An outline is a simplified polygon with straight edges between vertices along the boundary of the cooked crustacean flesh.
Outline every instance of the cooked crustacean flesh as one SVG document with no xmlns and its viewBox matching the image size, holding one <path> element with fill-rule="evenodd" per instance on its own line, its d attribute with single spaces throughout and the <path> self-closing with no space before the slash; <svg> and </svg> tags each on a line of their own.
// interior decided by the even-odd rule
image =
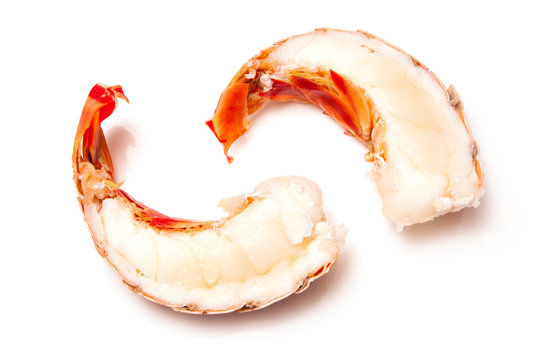
<svg viewBox="0 0 540 360">
<path fill-rule="evenodd" d="M 368 33 L 328 29 L 318 29 L 312 32 L 283 40 L 262 51 L 242 66 L 222 94 L 213 118 L 207 123 L 223 146 L 228 159 L 233 160 L 228 154 L 230 146 L 249 129 L 248 115 L 256 111 L 268 100 L 309 102 L 318 106 L 344 128 L 346 133 L 357 138 L 369 148 L 365 160 L 371 161 L 383 205 L 383 212 L 398 228 L 427 221 L 446 213 L 477 205 L 483 193 L 481 168 L 477 158 L 478 149 L 465 119 L 462 102 L 454 87 L 445 88 L 440 80 L 420 62 L 400 49 Z"/>
<path fill-rule="evenodd" d="M 229 214 L 223 220 L 202 222 L 169 217 L 147 207 L 134 199 L 120 188 L 120 184 L 115 180 L 112 161 L 100 123 L 114 111 L 118 98 L 127 100 L 120 86 L 109 87 L 98 84 L 91 90 L 83 110 L 75 138 L 73 157 L 74 176 L 84 217 L 89 226 L 97 250 L 132 290 L 149 299 L 178 311 L 197 313 L 220 313 L 251 310 L 264 307 L 293 293 L 303 291 L 311 281 L 326 273 L 335 261 L 343 246 L 345 231 L 341 225 L 334 225 L 323 210 L 320 190 L 312 181 L 298 177 L 285 177 L 269 179 L 256 187 L 253 193 L 224 200 L 221 205 Z"/>
</svg>

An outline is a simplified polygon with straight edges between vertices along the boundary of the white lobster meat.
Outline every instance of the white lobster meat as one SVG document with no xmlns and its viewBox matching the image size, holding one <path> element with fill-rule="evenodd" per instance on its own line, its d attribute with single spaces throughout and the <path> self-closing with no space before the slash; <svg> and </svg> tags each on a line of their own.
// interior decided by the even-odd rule
<svg viewBox="0 0 540 360">
<path fill-rule="evenodd" d="M 115 180 L 113 165 L 100 123 L 114 111 L 118 97 L 127 100 L 120 86 L 107 87 L 98 84 L 91 90 L 81 116 L 75 139 L 73 158 L 74 177 L 82 209 L 98 251 L 132 290 L 151 300 L 179 311 L 198 313 L 220 313 L 258 309 L 306 288 L 312 280 L 326 273 L 335 261 L 343 246 L 345 231 L 324 213 L 319 188 L 312 182 L 299 176 L 269 179 L 257 187 L 253 193 L 224 200 L 221 204 L 229 214 L 223 220 L 200 222 L 166 216 L 142 204 L 123 191 Z M 367 33 L 325 29 L 319 29 L 313 32 L 288 38 L 263 51 L 243 65 L 221 96 L 213 118 L 207 123 L 223 146 L 229 160 L 228 149 L 249 127 L 248 117 L 268 100 L 309 102 L 319 106 L 351 135 L 366 144 L 369 150 L 366 159 L 372 163 L 383 205 L 383 212 L 398 228 L 427 221 L 446 213 L 477 205 L 483 193 L 481 168 L 477 158 L 478 150 L 465 119 L 462 103 L 453 87 L 446 88 L 424 65 L 401 50 Z"/>
<path fill-rule="evenodd" d="M 321 193 L 316 184 L 302 177 L 285 177 L 269 179 L 258 186 L 253 193 L 224 200 L 221 205 L 228 213 L 228 217 L 222 220 L 202 222 L 168 217 L 139 203 L 122 190 L 114 178 L 113 164 L 100 125 L 114 110 L 118 97 L 127 100 L 119 86 L 108 87 L 97 84 L 90 93 L 84 108 L 76 135 L 73 156 L 73 168 L 81 206 L 98 251 L 132 290 L 151 300 L 179 311 L 195 313 L 220 313 L 251 310 L 264 307 L 293 293 L 303 291 L 311 281 L 326 273 L 335 261 L 343 246 L 345 231 L 341 225 L 334 225 L 323 210 Z"/>
<path fill-rule="evenodd" d="M 313 32 L 288 38 L 261 52 L 242 66 L 223 93 L 212 120 L 207 123 L 223 146 L 229 160 L 228 151 L 232 143 L 249 128 L 248 115 L 256 111 L 268 100 L 309 102 L 317 105 L 342 125 L 346 132 L 364 142 L 370 150 L 365 159 L 373 162 L 373 169 L 383 204 L 383 212 L 398 228 L 427 221 L 446 213 L 477 205 L 483 193 L 481 168 L 477 158 L 478 150 L 465 119 L 461 100 L 452 86 L 446 89 L 434 74 L 421 63 L 401 50 L 368 33 L 326 29 L 319 29 Z"/>
</svg>

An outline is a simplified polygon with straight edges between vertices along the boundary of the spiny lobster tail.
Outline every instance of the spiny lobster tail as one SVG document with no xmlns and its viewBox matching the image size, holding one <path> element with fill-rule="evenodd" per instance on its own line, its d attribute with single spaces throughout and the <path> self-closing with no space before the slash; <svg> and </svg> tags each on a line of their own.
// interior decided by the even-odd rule
<svg viewBox="0 0 540 360">
<path fill-rule="evenodd" d="M 208 124 L 222 143 L 228 160 L 232 159 L 228 154 L 231 145 L 248 130 L 249 122 L 246 117 L 245 106 L 256 111 L 267 100 L 309 102 L 319 107 L 344 128 L 345 132 L 363 142 L 370 149 L 364 158 L 373 163 L 373 171 L 383 203 L 383 212 L 398 228 L 428 221 L 438 216 L 472 206 L 478 206 L 482 193 L 482 172 L 477 156 L 477 147 L 465 120 L 462 104 L 452 86 L 447 90 L 438 78 L 422 63 L 402 50 L 368 33 L 321 28 L 309 33 L 294 36 L 276 43 L 258 54 L 243 65 L 233 78 L 220 100 L 216 114 Z M 249 83 L 249 91 L 227 96 L 236 86 L 245 87 Z M 227 112 L 220 109 L 238 109 L 241 103 L 241 110 Z"/>
<path fill-rule="evenodd" d="M 253 310 L 265 307 L 291 294 L 305 289 L 309 283 L 323 274 L 332 266 L 341 250 L 345 235 L 341 227 L 332 223 L 323 211 L 320 191 L 315 184 L 304 178 L 288 177 L 271 179 L 258 186 L 253 193 L 235 197 L 233 202 L 221 202 L 229 217 L 215 221 L 198 221 L 170 217 L 148 207 L 127 194 L 114 179 L 112 162 L 100 124 L 114 111 L 118 98 L 127 100 L 121 88 L 96 85 L 92 90 L 85 104 L 76 134 L 73 155 L 73 169 L 81 207 L 98 252 L 122 279 L 128 287 L 145 298 L 178 311 L 202 314 L 211 314 Z M 231 99 L 244 99 L 232 105 L 220 108 L 217 114 L 229 118 L 231 113 L 240 115 L 226 126 L 237 126 L 239 137 L 249 112 L 246 96 L 249 91 L 248 83 L 232 87 L 223 97 L 225 104 L 231 103 Z M 231 139 L 226 137 L 222 139 L 225 144 Z M 220 136 L 218 126 L 216 136 Z"/>
</svg>

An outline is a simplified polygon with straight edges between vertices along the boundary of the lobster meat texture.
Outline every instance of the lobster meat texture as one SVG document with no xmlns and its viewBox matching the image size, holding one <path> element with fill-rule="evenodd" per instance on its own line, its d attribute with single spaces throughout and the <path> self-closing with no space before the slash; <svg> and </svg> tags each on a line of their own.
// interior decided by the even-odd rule
<svg viewBox="0 0 540 360">
<path fill-rule="evenodd" d="M 259 309 L 291 294 L 301 292 L 315 279 L 326 273 L 335 261 L 343 246 L 346 230 L 340 225 L 335 225 L 323 210 L 321 193 L 316 184 L 302 177 L 281 177 L 267 180 L 255 188 L 254 192 L 224 200 L 220 203 L 229 215 L 224 219 L 204 222 L 170 217 L 145 206 L 126 193 L 115 179 L 111 156 L 100 124 L 114 111 L 118 99 L 127 100 L 120 85 L 109 87 L 98 84 L 91 91 L 85 104 L 76 134 L 73 155 L 74 177 L 82 210 L 98 251 L 132 290 L 149 299 L 178 311 L 204 314 Z"/>
<path fill-rule="evenodd" d="M 462 102 L 454 87 L 447 88 L 426 66 L 400 49 L 368 33 L 328 29 L 318 29 L 310 33 L 289 37 L 262 51 L 243 65 L 223 92 L 212 120 L 207 123 L 223 146 L 229 162 L 233 159 L 228 153 L 232 144 L 249 129 L 248 116 L 260 108 L 268 101 L 295 101 L 315 104 L 343 127 L 346 133 L 356 138 L 366 145 L 369 151 L 364 158 L 373 163 L 373 171 L 382 200 L 383 212 L 398 228 L 428 221 L 438 216 L 472 206 L 477 207 L 484 192 L 482 185 L 482 172 L 478 158 L 478 149 L 465 118 Z"/>
</svg>

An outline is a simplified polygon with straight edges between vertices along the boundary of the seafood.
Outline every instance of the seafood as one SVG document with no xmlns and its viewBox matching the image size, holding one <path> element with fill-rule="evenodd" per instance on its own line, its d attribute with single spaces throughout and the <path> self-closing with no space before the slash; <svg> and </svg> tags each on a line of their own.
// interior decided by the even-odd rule
<svg viewBox="0 0 540 360">
<path fill-rule="evenodd" d="M 333 223 L 323 210 L 320 190 L 312 181 L 298 177 L 285 177 L 269 179 L 256 187 L 254 192 L 224 200 L 221 205 L 228 213 L 228 217 L 220 220 L 203 222 L 166 216 L 142 204 L 126 193 L 115 179 L 113 164 L 100 123 L 112 114 L 119 98 L 128 101 L 120 86 L 109 87 L 98 84 L 93 87 L 84 106 L 74 141 L 73 160 L 74 179 L 83 213 L 93 238 L 96 249 L 133 291 L 155 302 L 172 308 L 177 311 L 195 313 L 220 313 L 251 310 L 264 307 L 293 293 L 301 292 L 315 279 L 326 273 L 335 261 L 342 248 L 346 231 L 341 225 Z"/>
<path fill-rule="evenodd" d="M 249 129 L 248 116 L 258 110 L 266 101 L 295 101 L 315 104 L 342 126 L 347 134 L 355 137 L 370 149 L 365 158 L 373 164 L 373 172 L 382 200 L 383 213 L 400 229 L 406 226 L 431 220 L 438 216 L 472 206 L 477 207 L 483 193 L 482 182 L 483 175 L 478 158 L 478 149 L 465 118 L 462 102 L 454 87 L 445 88 L 441 81 L 423 64 L 400 49 L 368 33 L 324 28 L 285 39 L 262 51 L 241 67 L 222 94 L 212 120 L 206 122 L 223 146 L 229 162 L 233 159 L 228 153 L 232 144 Z"/>
</svg>

